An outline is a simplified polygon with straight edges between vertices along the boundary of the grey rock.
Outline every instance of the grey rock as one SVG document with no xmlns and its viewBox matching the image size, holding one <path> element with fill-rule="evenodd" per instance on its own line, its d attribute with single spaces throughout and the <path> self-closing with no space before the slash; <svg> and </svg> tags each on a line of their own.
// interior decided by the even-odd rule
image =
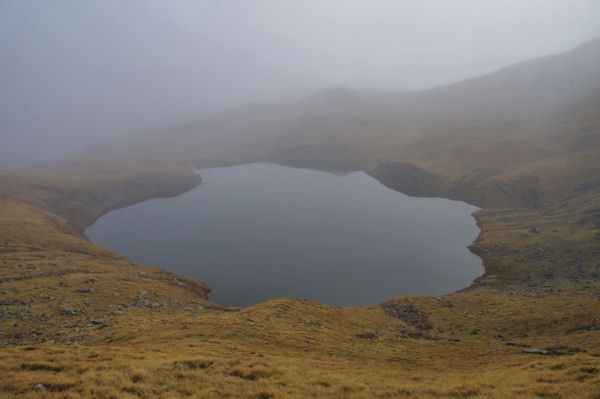
<svg viewBox="0 0 600 399">
<path fill-rule="evenodd" d="M 531 347 L 530 348 L 526 348 L 522 350 L 522 353 L 531 354 L 539 354 L 543 355 L 548 354 L 548 352 L 547 350 Z"/>
<path fill-rule="evenodd" d="M 356 335 L 357 338 L 364 339 L 375 339 L 379 337 L 380 336 L 376 333 L 372 332 L 367 332 L 360 334 Z"/>
<path fill-rule="evenodd" d="M 67 316 L 77 315 L 78 314 L 78 310 L 71 307 L 60 308 L 59 311 L 60 313 Z"/>
<path fill-rule="evenodd" d="M 142 307 L 146 306 L 150 306 L 150 300 L 146 299 L 138 299 L 137 304 L 137 305 Z"/>
<path fill-rule="evenodd" d="M 91 293 L 92 291 L 92 289 L 88 287 L 84 287 L 86 288 L 79 288 L 74 290 L 74 292 L 79 293 Z"/>
<path fill-rule="evenodd" d="M 46 391 L 48 388 L 44 384 L 37 382 L 39 383 L 35 383 L 32 385 L 36 388 Z"/>
</svg>

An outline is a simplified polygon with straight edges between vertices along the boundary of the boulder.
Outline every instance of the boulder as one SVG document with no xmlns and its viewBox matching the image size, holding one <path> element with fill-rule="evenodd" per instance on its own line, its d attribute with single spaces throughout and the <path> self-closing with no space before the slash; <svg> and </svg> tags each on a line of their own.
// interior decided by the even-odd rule
<svg viewBox="0 0 600 399">
<path fill-rule="evenodd" d="M 548 354 L 548 352 L 547 350 L 531 347 L 530 348 L 526 348 L 522 350 L 522 353 L 531 354 L 539 354 L 544 355 Z"/>
</svg>

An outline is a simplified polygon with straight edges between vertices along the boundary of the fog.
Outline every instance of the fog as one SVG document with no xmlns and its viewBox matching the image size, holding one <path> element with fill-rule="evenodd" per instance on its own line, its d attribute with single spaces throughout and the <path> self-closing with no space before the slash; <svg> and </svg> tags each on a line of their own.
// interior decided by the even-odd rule
<svg viewBox="0 0 600 399">
<path fill-rule="evenodd" d="M 191 120 L 245 102 L 338 86 L 363 88 L 415 90 L 449 83 L 489 72 L 525 59 L 565 51 L 600 34 L 600 0 L 491 1 L 475 0 L 432 1 L 348 0 L 158 1 L 0 0 L 0 168 L 17 167 L 69 153 L 97 140 L 147 128 Z"/>
</svg>

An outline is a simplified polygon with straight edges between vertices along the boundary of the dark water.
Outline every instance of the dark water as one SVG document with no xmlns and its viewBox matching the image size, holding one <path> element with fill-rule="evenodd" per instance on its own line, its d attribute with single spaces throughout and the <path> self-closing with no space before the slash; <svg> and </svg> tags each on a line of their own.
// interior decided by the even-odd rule
<svg viewBox="0 0 600 399">
<path fill-rule="evenodd" d="M 480 259 L 468 251 L 467 247 L 476 237 L 479 231 L 471 214 L 476 208 L 465 203 L 435 198 L 412 198 L 389 189 L 362 172 L 339 176 L 330 173 L 265 164 L 252 164 L 240 166 L 202 170 L 203 185 L 176 198 L 150 200 L 140 204 L 111 212 L 101 218 L 86 232 L 93 242 L 112 249 L 138 262 L 156 266 L 206 282 L 212 287 L 211 300 L 217 303 L 242 306 L 251 305 L 267 299 L 288 296 L 300 297 L 335 305 L 372 305 L 402 294 L 438 295 L 455 291 L 469 285 L 483 270 Z"/>
</svg>

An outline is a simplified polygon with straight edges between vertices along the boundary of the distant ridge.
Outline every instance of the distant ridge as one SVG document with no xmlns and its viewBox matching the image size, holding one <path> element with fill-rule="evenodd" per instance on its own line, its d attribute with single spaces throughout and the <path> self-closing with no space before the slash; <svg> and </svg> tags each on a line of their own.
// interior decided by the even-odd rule
<svg viewBox="0 0 600 399">
<path fill-rule="evenodd" d="M 489 74 L 449 85 L 416 92 L 390 91 L 366 91 L 343 88 L 325 90 L 306 97 L 248 104 L 193 122 L 139 132 L 123 138 L 99 142 L 84 150 L 82 155 L 147 158 L 177 161 L 199 161 L 217 151 L 231 152 L 233 148 L 250 152 L 256 151 L 255 145 L 269 150 L 327 137 L 336 137 L 342 129 L 345 136 L 373 135 L 385 137 L 411 135 L 415 133 L 447 133 L 457 129 L 456 124 L 472 127 L 509 122 L 517 125 L 507 130 L 515 129 L 523 124 L 549 118 L 562 107 L 600 91 L 600 37 L 566 52 L 519 63 Z"/>
</svg>

